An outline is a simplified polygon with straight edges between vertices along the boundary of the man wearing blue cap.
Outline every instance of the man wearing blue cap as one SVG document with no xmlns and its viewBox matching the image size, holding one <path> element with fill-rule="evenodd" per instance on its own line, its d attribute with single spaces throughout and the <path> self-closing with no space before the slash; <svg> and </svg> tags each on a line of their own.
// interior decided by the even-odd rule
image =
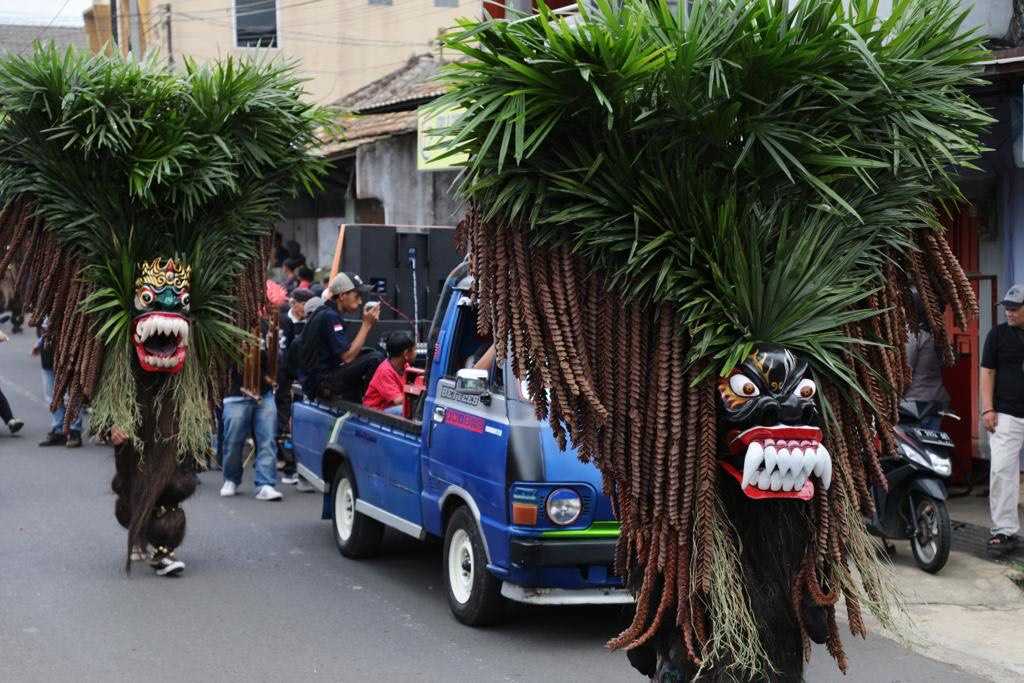
<svg viewBox="0 0 1024 683">
<path fill-rule="evenodd" d="M 992 520 L 992 529 L 988 547 L 989 553 L 1000 557 L 1015 549 L 1019 543 L 1018 533 L 1020 528 L 1018 510 L 1020 487 L 1019 453 L 1024 445 L 1024 285 L 1014 284 L 1001 301 L 1007 321 L 992 328 L 985 340 L 981 364 L 982 415 L 986 430 L 990 433 L 990 512 Z"/>
</svg>

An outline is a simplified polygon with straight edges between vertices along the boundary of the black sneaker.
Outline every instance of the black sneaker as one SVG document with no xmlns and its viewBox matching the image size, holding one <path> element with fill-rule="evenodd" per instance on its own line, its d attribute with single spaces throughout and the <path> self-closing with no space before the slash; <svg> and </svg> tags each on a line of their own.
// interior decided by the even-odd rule
<svg viewBox="0 0 1024 683">
<path fill-rule="evenodd" d="M 65 444 L 67 448 L 78 448 L 82 446 L 81 432 L 76 430 L 71 430 Z"/>
<path fill-rule="evenodd" d="M 45 447 L 65 445 L 67 442 L 67 437 L 63 433 L 57 432 L 51 432 L 47 435 L 46 439 L 38 444 L 41 447 Z"/>
<path fill-rule="evenodd" d="M 7 426 L 11 434 L 16 434 L 25 425 L 21 419 L 13 418 L 7 422 Z"/>
</svg>

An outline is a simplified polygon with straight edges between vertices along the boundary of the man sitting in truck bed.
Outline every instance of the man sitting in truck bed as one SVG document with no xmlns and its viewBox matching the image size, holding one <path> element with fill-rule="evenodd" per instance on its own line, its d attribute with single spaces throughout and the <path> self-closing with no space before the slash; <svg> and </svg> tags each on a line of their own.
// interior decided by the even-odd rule
<svg viewBox="0 0 1024 683">
<path fill-rule="evenodd" d="M 303 363 L 308 371 L 302 388 L 307 398 L 329 400 L 338 398 L 359 403 L 362 399 L 364 389 L 383 357 L 379 352 L 364 347 L 368 335 L 379 318 L 380 312 L 379 306 L 363 308 L 361 327 L 352 335 L 351 326 L 343 321 L 340 312 L 355 313 L 362 308 L 364 294 L 368 289 L 357 274 L 351 273 L 340 273 L 332 279 L 325 294 L 327 298 L 309 322 L 303 333 L 302 351 Z"/>
</svg>

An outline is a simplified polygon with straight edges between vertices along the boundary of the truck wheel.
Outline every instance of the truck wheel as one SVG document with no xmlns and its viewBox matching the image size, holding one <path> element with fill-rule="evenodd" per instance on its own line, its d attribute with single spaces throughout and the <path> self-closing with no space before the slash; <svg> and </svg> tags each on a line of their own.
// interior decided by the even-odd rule
<svg viewBox="0 0 1024 683">
<path fill-rule="evenodd" d="M 940 571 L 948 561 L 951 545 L 951 522 L 945 503 L 927 496 L 912 499 L 913 510 L 916 520 L 917 531 L 911 539 L 912 551 L 915 561 L 922 570 L 934 574 Z"/>
<path fill-rule="evenodd" d="M 369 557 L 377 553 L 384 529 L 382 524 L 355 510 L 355 503 L 357 496 L 354 479 L 347 463 L 342 463 L 337 469 L 333 485 L 333 525 L 335 540 L 340 553 L 346 557 L 354 559 Z"/>
<path fill-rule="evenodd" d="M 467 507 L 459 507 L 452 515 L 446 528 L 443 557 L 443 579 L 451 611 L 458 621 L 469 626 L 482 626 L 495 623 L 500 617 L 504 602 L 500 592 L 500 581 L 487 569 L 486 552 L 474 517 Z"/>
</svg>

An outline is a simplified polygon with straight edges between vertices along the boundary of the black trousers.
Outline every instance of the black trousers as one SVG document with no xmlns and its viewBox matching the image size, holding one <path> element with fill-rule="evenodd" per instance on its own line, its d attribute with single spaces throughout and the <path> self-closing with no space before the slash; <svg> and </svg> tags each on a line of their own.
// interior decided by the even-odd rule
<svg viewBox="0 0 1024 683">
<path fill-rule="evenodd" d="M 361 403 L 370 380 L 377 368 L 384 359 L 383 353 L 372 349 L 363 349 L 355 359 L 349 363 L 343 364 L 320 379 L 318 386 L 319 397 L 325 399 L 341 399 L 357 403 Z"/>
<path fill-rule="evenodd" d="M 278 366 L 277 386 L 274 395 L 277 412 L 277 445 L 278 459 L 284 463 L 283 474 L 288 475 L 295 474 L 296 468 L 293 449 L 284 447 L 285 436 L 290 435 L 291 429 L 290 421 L 292 412 L 292 380 L 284 366 L 284 361 L 280 360 Z"/>
<path fill-rule="evenodd" d="M 9 404 L 1 389 L 0 392 L 0 420 L 5 424 L 14 418 Z"/>
</svg>

